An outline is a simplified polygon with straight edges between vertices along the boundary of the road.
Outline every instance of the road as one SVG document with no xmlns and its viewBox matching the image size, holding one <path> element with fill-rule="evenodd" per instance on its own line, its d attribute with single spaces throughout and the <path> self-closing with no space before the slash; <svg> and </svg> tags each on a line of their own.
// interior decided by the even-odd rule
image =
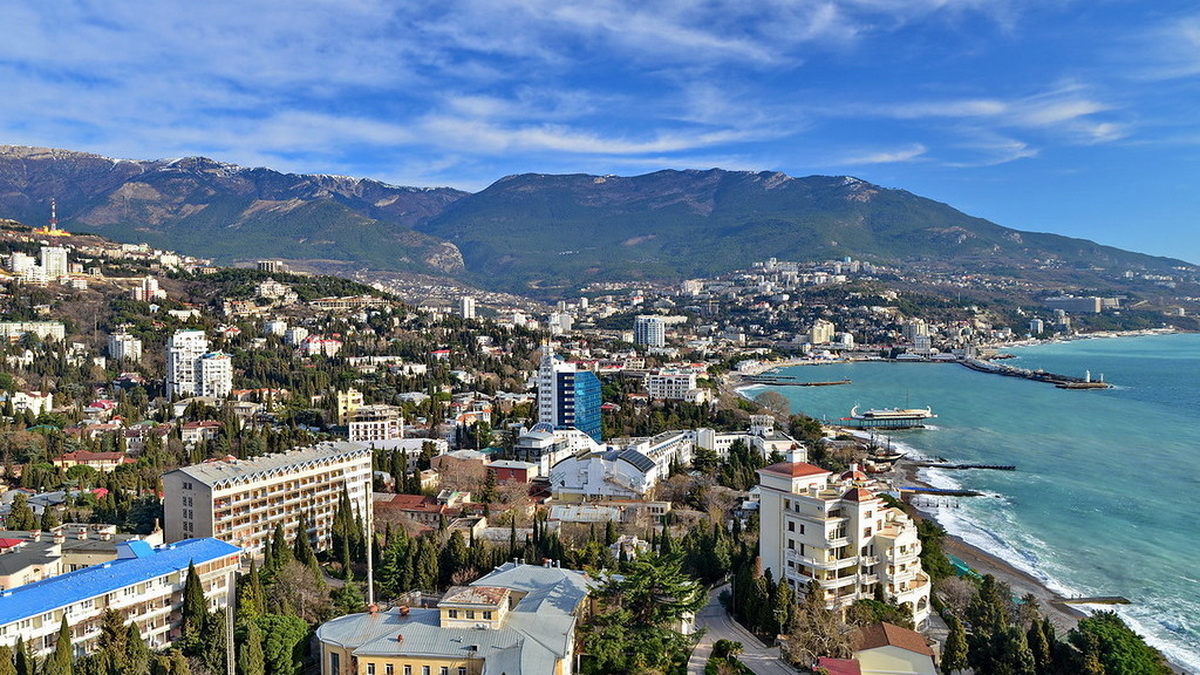
<svg viewBox="0 0 1200 675">
<path fill-rule="evenodd" d="M 778 647 L 769 647 L 765 645 L 752 634 L 730 618 L 719 601 L 720 593 L 729 589 L 727 585 L 711 590 L 708 603 L 697 613 L 697 625 L 706 629 L 705 634 L 693 653 L 688 665 L 688 673 L 703 673 L 705 664 L 710 656 L 713 644 L 718 640 L 727 639 L 742 643 L 744 650 L 738 659 L 758 675 L 796 675 L 797 671 L 786 664 L 780 659 Z"/>
</svg>

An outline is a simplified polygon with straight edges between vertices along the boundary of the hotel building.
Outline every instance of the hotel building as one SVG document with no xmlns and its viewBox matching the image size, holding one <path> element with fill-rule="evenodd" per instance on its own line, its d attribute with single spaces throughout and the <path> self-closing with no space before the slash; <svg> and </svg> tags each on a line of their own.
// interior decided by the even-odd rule
<svg viewBox="0 0 1200 675">
<path fill-rule="evenodd" d="M 821 588 L 830 607 L 845 607 L 859 599 L 874 599 L 877 591 L 910 612 L 917 627 L 923 626 L 929 617 L 930 578 L 923 572 L 919 556 L 921 548 L 914 522 L 900 509 L 887 506 L 877 494 L 865 474 L 853 470 L 837 476 L 815 465 L 790 460 L 758 470 L 761 491 L 760 522 L 760 554 L 764 571 L 770 570 L 775 579 L 785 579 L 802 595 L 813 580 Z"/>
<path fill-rule="evenodd" d="M 555 429 L 578 429 L 599 443 L 602 438 L 601 411 L 601 383 L 593 372 L 579 369 L 576 364 L 566 362 L 554 355 L 547 346 L 538 374 L 538 422 L 551 425 Z"/>
<path fill-rule="evenodd" d="M 104 611 L 110 609 L 124 612 L 129 621 L 137 622 L 140 634 L 150 648 L 161 649 L 179 637 L 183 593 L 189 564 L 195 564 L 210 610 L 225 607 L 233 596 L 235 574 L 239 566 L 240 552 L 236 546 L 210 538 L 186 540 L 155 548 L 143 540 L 117 543 L 117 559 L 0 592 L 0 644 L 12 647 L 22 638 L 35 657 L 45 657 L 53 651 L 64 615 L 70 628 L 72 646 L 77 657 L 95 651 Z"/>
<path fill-rule="evenodd" d="M 278 525 L 282 525 L 289 540 L 293 539 L 302 517 L 308 522 L 308 535 L 316 548 L 321 551 L 330 544 L 332 522 L 342 491 L 346 490 L 356 511 L 365 519 L 370 518 L 372 466 L 371 449 L 359 443 L 335 442 L 289 452 L 243 460 L 211 461 L 174 470 L 163 475 L 164 505 L 164 529 L 167 542 L 196 537 L 213 537 L 238 545 L 250 556 L 261 557 L 266 543 Z"/>
</svg>

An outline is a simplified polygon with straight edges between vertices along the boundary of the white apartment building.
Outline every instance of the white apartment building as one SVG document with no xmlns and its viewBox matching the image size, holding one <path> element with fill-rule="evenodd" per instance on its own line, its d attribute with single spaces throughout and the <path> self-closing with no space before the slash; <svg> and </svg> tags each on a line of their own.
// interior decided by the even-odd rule
<svg viewBox="0 0 1200 675">
<path fill-rule="evenodd" d="M 661 316 L 643 316 L 635 317 L 634 332 L 634 343 L 651 347 L 665 347 L 665 331 L 666 323 Z"/>
<path fill-rule="evenodd" d="M 180 468 L 163 475 L 165 537 L 168 542 L 193 537 L 214 537 L 240 546 L 247 555 L 259 557 L 277 525 L 282 525 L 289 539 L 293 539 L 302 515 L 307 519 L 308 533 L 318 551 L 330 546 L 332 522 L 340 495 L 346 490 L 354 507 L 366 522 L 370 519 L 372 467 L 371 448 L 359 443 L 335 442 L 246 460 L 212 461 Z"/>
<path fill-rule="evenodd" d="M 33 334 L 43 340 L 52 339 L 62 341 L 65 336 L 65 328 L 63 323 L 59 322 L 0 322 L 0 338 L 5 338 L 11 341 L 15 341 L 27 334 Z"/>
<path fill-rule="evenodd" d="M 827 344 L 831 342 L 835 333 L 835 325 L 830 321 L 823 319 L 817 319 L 811 328 L 808 335 L 809 344 Z"/>
<path fill-rule="evenodd" d="M 122 332 L 111 334 L 108 338 L 108 353 L 111 358 L 116 361 L 127 361 L 140 362 L 142 357 L 142 350 L 143 346 L 141 340 L 127 333 Z"/>
<path fill-rule="evenodd" d="M 66 248 L 60 247 L 43 246 L 40 250 L 40 255 L 41 267 L 48 282 L 69 276 L 68 261 L 68 252 Z"/>
<path fill-rule="evenodd" d="M 18 276 L 23 275 L 30 270 L 37 266 L 37 259 L 25 253 L 18 251 L 13 251 L 9 257 L 9 270 Z"/>
<path fill-rule="evenodd" d="M 807 461 L 807 451 L 801 443 L 785 433 L 774 428 L 774 418 L 770 415 L 752 415 L 749 430 L 744 432 L 721 432 L 708 428 L 700 428 L 695 431 L 695 446 L 713 450 L 722 461 L 728 458 L 730 449 L 734 443 L 740 440 L 766 458 L 773 452 L 800 457 L 800 461 Z"/>
<path fill-rule="evenodd" d="M 234 579 L 240 563 L 240 550 L 231 544 L 213 539 L 190 539 L 154 548 L 144 540 L 117 543 L 117 559 L 22 586 L 0 593 L 0 644 L 13 647 L 20 637 L 38 659 L 53 651 L 64 615 L 70 628 L 72 646 L 77 657 L 95 651 L 104 611 L 110 609 L 120 611 L 137 624 L 142 637 L 151 649 L 161 649 L 179 637 L 183 593 L 189 564 L 195 563 L 210 610 L 221 609 L 231 602 L 234 594 Z"/>
<path fill-rule="evenodd" d="M 708 399 L 707 391 L 698 388 L 696 374 L 691 371 L 675 371 L 665 370 L 659 373 L 647 375 L 644 383 L 650 399 L 675 400 L 685 401 L 693 403 L 702 403 Z"/>
<path fill-rule="evenodd" d="M 812 580 L 822 588 L 830 607 L 845 607 L 857 600 L 874 598 L 877 591 L 911 612 L 916 627 L 926 624 L 930 611 L 930 579 L 923 571 L 919 557 L 921 549 L 915 524 L 902 510 L 885 505 L 864 474 L 853 470 L 837 476 L 822 468 L 792 459 L 758 470 L 761 493 L 760 518 L 760 554 L 764 571 L 769 570 L 775 579 L 785 579 L 802 595 Z"/>
<path fill-rule="evenodd" d="M 475 319 L 477 314 L 475 298 L 471 296 L 462 296 L 459 301 L 459 312 L 461 317 L 465 319 Z"/>
<path fill-rule="evenodd" d="M 210 352 L 202 355 L 197 361 L 197 366 L 199 374 L 195 395 L 217 398 L 224 398 L 229 395 L 232 390 L 232 357 L 228 354 L 217 352 Z"/>
<path fill-rule="evenodd" d="M 403 423 L 400 408 L 396 406 L 376 404 L 357 407 L 349 416 L 349 440 L 353 442 L 370 443 L 376 441 L 385 441 L 403 438 Z"/>
<path fill-rule="evenodd" d="M 168 340 L 166 347 L 166 388 L 168 392 L 181 396 L 196 396 L 198 375 L 197 362 L 208 350 L 208 342 L 204 332 L 200 330 L 178 330 Z"/>
</svg>

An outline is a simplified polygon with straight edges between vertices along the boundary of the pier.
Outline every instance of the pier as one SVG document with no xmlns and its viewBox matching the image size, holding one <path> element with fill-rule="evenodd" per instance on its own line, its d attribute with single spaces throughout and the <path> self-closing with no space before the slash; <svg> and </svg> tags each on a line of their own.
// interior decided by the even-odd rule
<svg viewBox="0 0 1200 675">
<path fill-rule="evenodd" d="M 911 493 L 924 496 L 963 497 L 985 496 L 985 494 L 979 491 L 963 489 L 951 489 L 919 487 L 914 486 L 912 487 L 900 487 L 899 490 L 903 493 Z"/>
<path fill-rule="evenodd" d="M 746 379 L 748 383 L 773 386 L 791 386 L 808 387 L 823 386 L 846 385 L 851 384 L 851 380 L 847 378 L 842 380 L 832 381 L 810 382 L 798 382 L 793 380 L 793 378 L 771 378 L 760 376 L 755 376 Z"/>
<path fill-rule="evenodd" d="M 912 466 L 923 468 L 932 468 L 956 470 L 979 469 L 1011 471 L 1016 471 L 1016 465 L 965 464 L 961 463 L 931 462 L 913 462 Z"/>
<path fill-rule="evenodd" d="M 1041 370 L 1031 370 L 992 362 L 987 360 L 970 358 L 965 358 L 958 361 L 964 366 L 975 371 L 1048 383 L 1063 389 L 1104 389 L 1111 388 L 1109 384 L 1102 381 L 1091 381 L 1090 374 L 1086 377 L 1080 377 L 1051 373 Z"/>
</svg>

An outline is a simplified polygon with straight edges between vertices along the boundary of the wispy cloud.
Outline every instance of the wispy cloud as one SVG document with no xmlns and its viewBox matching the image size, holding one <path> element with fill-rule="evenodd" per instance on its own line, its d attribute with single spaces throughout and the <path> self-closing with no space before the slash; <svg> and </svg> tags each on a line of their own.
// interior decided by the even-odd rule
<svg viewBox="0 0 1200 675">
<path fill-rule="evenodd" d="M 842 165 L 863 165 L 896 163 L 913 161 L 925 155 L 929 149 L 924 145 L 919 143 L 915 143 L 905 147 L 896 149 L 879 150 L 851 155 L 837 162 Z"/>
</svg>

